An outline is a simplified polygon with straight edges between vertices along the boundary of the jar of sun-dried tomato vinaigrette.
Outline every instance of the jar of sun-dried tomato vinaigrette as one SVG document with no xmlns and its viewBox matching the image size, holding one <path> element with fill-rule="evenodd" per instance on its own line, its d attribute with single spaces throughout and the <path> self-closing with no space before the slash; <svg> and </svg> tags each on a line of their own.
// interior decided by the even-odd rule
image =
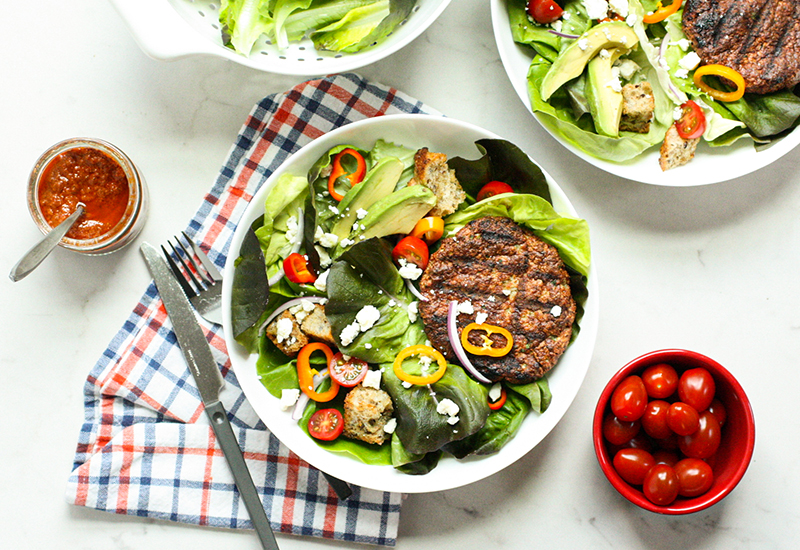
<svg viewBox="0 0 800 550">
<path fill-rule="evenodd" d="M 38 160 L 31 173 L 28 189 L 28 207 L 37 226 L 45 234 L 69 216 L 82 203 L 85 211 L 58 245 L 85 254 L 97 255 L 111 253 L 130 243 L 139 233 L 147 216 L 149 198 L 146 183 L 137 168 L 127 155 L 113 145 L 104 141 L 90 138 L 73 138 L 53 145 Z"/>
</svg>

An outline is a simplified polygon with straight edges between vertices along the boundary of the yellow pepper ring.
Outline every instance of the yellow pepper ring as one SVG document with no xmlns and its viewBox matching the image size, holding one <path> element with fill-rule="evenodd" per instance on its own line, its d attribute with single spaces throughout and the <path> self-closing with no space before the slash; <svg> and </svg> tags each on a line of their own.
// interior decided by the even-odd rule
<svg viewBox="0 0 800 550">
<path fill-rule="evenodd" d="M 672 3 L 665 7 L 663 6 L 661 1 L 658 2 L 656 10 L 651 14 L 646 14 L 643 18 L 643 22 L 646 24 L 653 24 L 662 21 L 679 10 L 682 0 L 673 0 Z"/>
<path fill-rule="evenodd" d="M 461 332 L 460 338 L 462 345 L 466 351 L 475 355 L 486 355 L 494 357 L 500 357 L 509 353 L 513 346 L 513 337 L 507 329 L 498 326 L 487 324 L 469 323 Z M 483 339 L 483 346 L 479 347 L 472 344 L 469 340 L 469 334 L 474 331 L 481 331 L 487 334 L 480 334 Z M 502 347 L 494 347 L 494 342 L 488 337 L 492 334 L 499 334 L 503 336 L 506 344 Z"/>
<path fill-rule="evenodd" d="M 745 82 L 743 76 L 737 71 L 729 67 L 718 64 L 711 64 L 699 67 L 695 70 L 693 78 L 695 85 L 715 99 L 721 101 L 728 102 L 735 101 L 743 97 L 745 90 Z M 703 76 L 717 76 L 725 79 L 733 83 L 737 89 L 732 92 L 726 92 L 712 87 L 705 83 Z"/>
<path fill-rule="evenodd" d="M 415 345 L 403 349 L 396 357 L 393 364 L 393 370 L 395 374 L 400 380 L 417 385 L 424 385 L 433 384 L 443 377 L 447 368 L 447 364 L 443 355 L 432 347 L 423 345 Z M 439 368 L 432 374 L 425 376 L 412 375 L 404 371 L 402 366 L 405 359 L 415 355 L 425 355 L 437 361 Z"/>
</svg>

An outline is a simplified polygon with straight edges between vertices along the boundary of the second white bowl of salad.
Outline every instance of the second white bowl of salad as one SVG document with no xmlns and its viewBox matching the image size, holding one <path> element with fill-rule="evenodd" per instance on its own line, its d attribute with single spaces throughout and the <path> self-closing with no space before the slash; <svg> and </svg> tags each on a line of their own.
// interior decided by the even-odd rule
<svg viewBox="0 0 800 550">
<path fill-rule="evenodd" d="M 714 25 L 731 25 L 730 15 L 710 13 L 705 0 L 666 1 L 646 0 L 491 0 L 493 26 L 501 59 L 518 96 L 547 131 L 574 154 L 605 171 L 636 181 L 667 186 L 693 186 L 719 182 L 742 176 L 770 164 L 794 148 L 800 141 L 800 132 L 792 131 L 800 118 L 800 100 L 789 77 L 788 88 L 761 93 L 750 83 L 768 70 L 748 62 L 731 70 L 732 61 L 720 58 L 727 46 L 701 34 Z M 750 24 L 745 16 L 735 23 L 744 28 Z M 747 76 L 747 93 L 740 96 L 745 87 L 739 71 Z M 737 14 L 758 8 L 747 4 Z M 800 75 L 800 66 L 789 70 Z M 795 45 L 800 37 L 794 37 L 789 42 Z"/>
<path fill-rule="evenodd" d="M 590 257 L 588 228 L 558 185 L 515 145 L 479 127 L 444 117 L 396 114 L 352 123 L 320 137 L 289 158 L 258 191 L 236 229 L 226 266 L 223 291 L 224 325 L 232 366 L 248 400 L 273 434 L 308 463 L 347 482 L 374 489 L 410 493 L 438 491 L 469 484 L 500 471 L 533 449 L 562 418 L 581 386 L 592 355 L 598 323 L 597 283 Z M 517 244 L 507 247 L 508 256 L 480 254 L 517 236 L 541 253 L 538 260 L 513 253 Z M 449 303 L 446 289 L 468 292 Z M 364 181 L 351 186 L 348 179 L 359 172 Z M 483 239 L 483 245 L 469 246 L 466 238 Z M 487 268 L 493 275 L 467 276 Z M 432 180 L 418 180 L 425 170 Z"/>
</svg>

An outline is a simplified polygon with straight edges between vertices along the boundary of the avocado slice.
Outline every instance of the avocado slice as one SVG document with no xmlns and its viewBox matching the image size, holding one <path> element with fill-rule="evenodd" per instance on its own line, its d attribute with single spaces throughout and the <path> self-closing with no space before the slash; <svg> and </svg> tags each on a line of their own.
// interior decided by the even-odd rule
<svg viewBox="0 0 800 550">
<path fill-rule="evenodd" d="M 618 137 L 623 104 L 623 96 L 621 92 L 613 89 L 610 84 L 614 77 L 612 67 L 624 51 L 616 48 L 608 51 L 608 55 L 597 55 L 587 63 L 587 76 L 585 86 L 585 94 L 594 123 L 597 134 L 613 137 Z"/>
<path fill-rule="evenodd" d="M 379 160 L 376 164 L 366 175 L 363 181 L 349 189 L 340 202 L 338 207 L 340 215 L 330 231 L 337 236 L 340 240 L 346 238 L 350 233 L 353 225 L 357 219 L 357 214 L 360 209 L 367 210 L 378 201 L 393 192 L 404 169 L 403 163 L 395 157 L 386 157 Z"/>
<path fill-rule="evenodd" d="M 332 257 L 337 257 L 354 243 L 374 237 L 382 237 L 395 234 L 406 234 L 411 232 L 418 221 L 436 205 L 436 198 L 432 191 L 421 185 L 415 185 L 402 188 L 381 199 L 372 205 L 367 215 L 359 222 L 359 229 L 350 233 L 348 242 L 337 244 Z"/>
<path fill-rule="evenodd" d="M 626 52 L 638 44 L 638 38 L 632 28 L 622 21 L 612 21 L 599 24 L 587 31 L 561 52 L 552 65 L 542 81 L 540 92 L 542 99 L 546 101 L 558 88 L 568 81 L 579 76 L 584 70 L 589 61 L 593 58 L 603 49 L 609 50 L 615 48 Z"/>
</svg>

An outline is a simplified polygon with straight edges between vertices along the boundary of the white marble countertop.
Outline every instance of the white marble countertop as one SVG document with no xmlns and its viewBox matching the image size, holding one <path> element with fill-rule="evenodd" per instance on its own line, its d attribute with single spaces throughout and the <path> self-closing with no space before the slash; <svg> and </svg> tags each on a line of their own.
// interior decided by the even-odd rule
<svg viewBox="0 0 800 550">
<path fill-rule="evenodd" d="M 501 64 L 493 38 L 488 4 L 483 0 L 454 0 L 437 22 L 413 43 L 389 58 L 357 71 L 367 78 L 395 86 L 452 117 L 478 124 L 514 142 L 532 154 L 560 183 L 592 230 L 594 258 L 600 281 L 600 326 L 594 356 L 584 383 L 567 415 L 540 445 L 508 469 L 470 486 L 440 493 L 411 495 L 404 501 L 397 547 L 401 550 L 437 548 L 709 548 L 789 548 L 798 535 L 800 507 L 800 421 L 797 414 L 800 344 L 800 154 L 796 151 L 752 175 L 704 187 L 666 188 L 619 180 L 572 156 L 538 126 L 514 93 Z M 196 58 L 167 63 L 150 59 L 141 52 L 111 5 L 104 0 L 65 2 L 5 2 L 3 84 L 0 88 L 0 164 L 4 193 L 0 223 L 7 242 L 0 253 L 6 271 L 40 235 L 26 211 L 25 192 L 28 173 L 40 152 L 61 139 L 81 135 L 104 138 L 125 150 L 146 174 L 152 198 L 150 217 L 138 241 L 162 242 L 193 215 L 252 105 L 268 93 L 283 91 L 303 79 L 266 74 L 217 59 Z M 4 548 L 259 548 L 255 535 L 118 516 L 70 506 L 63 497 L 83 412 L 82 391 L 85 376 L 151 280 L 135 245 L 108 257 L 87 258 L 59 249 L 25 281 L 1 284 L 3 393 L 0 482 L 5 496 L 0 522 Z M 606 380 L 627 361 L 649 350 L 680 346 L 713 356 L 735 374 L 749 394 L 757 422 L 756 454 L 743 480 L 726 501 L 689 517 L 664 517 L 642 511 L 621 498 L 600 473 L 591 444 L 591 419 L 595 402 Z M 297 549 L 347 546 L 319 540 L 279 536 L 281 548 Z"/>
</svg>

